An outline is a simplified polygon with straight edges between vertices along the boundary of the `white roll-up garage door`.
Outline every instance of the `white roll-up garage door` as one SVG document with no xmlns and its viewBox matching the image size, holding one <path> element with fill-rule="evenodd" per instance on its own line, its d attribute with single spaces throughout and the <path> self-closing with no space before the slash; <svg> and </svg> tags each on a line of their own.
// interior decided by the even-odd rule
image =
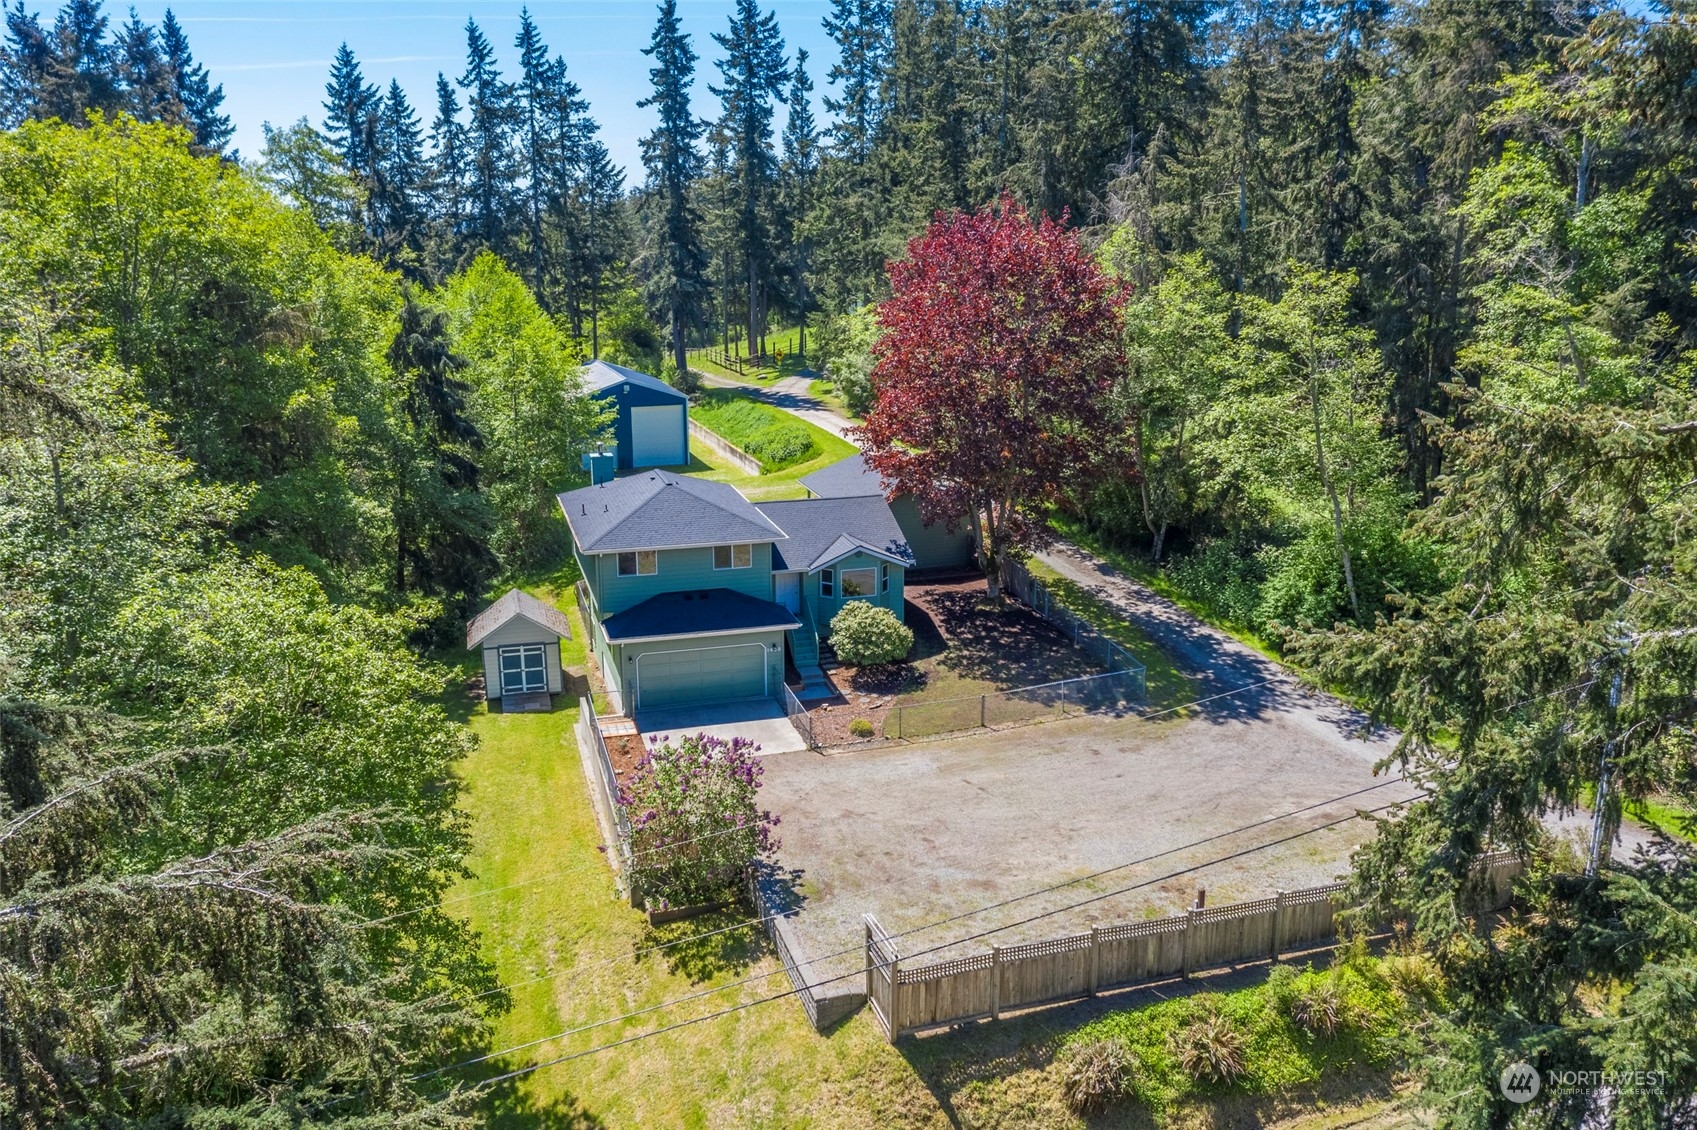
<svg viewBox="0 0 1697 1130">
<path fill-rule="evenodd" d="M 686 465 L 688 458 L 683 405 L 663 405 L 631 407 L 632 459 L 634 467 Z"/>
</svg>

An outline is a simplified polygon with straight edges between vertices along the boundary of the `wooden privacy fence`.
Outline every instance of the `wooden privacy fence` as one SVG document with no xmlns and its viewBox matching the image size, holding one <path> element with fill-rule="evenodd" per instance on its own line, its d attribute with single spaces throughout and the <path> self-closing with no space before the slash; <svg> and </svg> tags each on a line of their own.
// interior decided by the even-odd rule
<svg viewBox="0 0 1697 1130">
<path fill-rule="evenodd" d="M 1231 963 L 1271 958 L 1336 936 L 1345 885 L 1329 884 L 1237 904 L 1196 909 L 1166 918 L 1094 927 L 1088 932 L 1010 946 L 940 962 L 903 968 L 896 943 L 871 915 L 864 916 L 866 993 L 876 1022 L 890 1041 L 907 1032 L 978 1018 L 998 1019 L 1003 1011 L 1075 1000 L 1109 990 Z M 1508 853 L 1497 853 L 1481 860 L 1490 910 L 1505 905 L 1521 863 Z"/>
</svg>

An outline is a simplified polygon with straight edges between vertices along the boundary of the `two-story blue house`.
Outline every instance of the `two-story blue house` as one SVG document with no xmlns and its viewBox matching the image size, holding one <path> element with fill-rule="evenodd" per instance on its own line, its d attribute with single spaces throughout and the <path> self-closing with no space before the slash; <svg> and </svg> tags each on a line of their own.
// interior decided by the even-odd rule
<svg viewBox="0 0 1697 1130">
<path fill-rule="evenodd" d="M 784 676 L 786 651 L 807 685 L 818 679 L 820 637 L 845 601 L 867 599 L 902 616 L 905 575 L 913 554 L 882 497 L 856 497 L 753 504 L 729 485 L 653 470 L 564 493 L 558 499 L 571 531 L 587 594 L 590 644 L 617 710 L 622 712 L 777 695 Z"/>
</svg>

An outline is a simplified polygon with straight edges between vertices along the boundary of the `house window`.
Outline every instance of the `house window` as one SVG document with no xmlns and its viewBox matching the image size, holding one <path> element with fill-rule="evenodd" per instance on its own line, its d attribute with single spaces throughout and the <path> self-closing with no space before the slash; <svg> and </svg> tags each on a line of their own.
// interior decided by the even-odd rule
<svg viewBox="0 0 1697 1130">
<path fill-rule="evenodd" d="M 846 598 L 868 598 L 876 595 L 878 579 L 877 570 L 872 568 L 858 568 L 841 570 L 842 595 Z"/>
<path fill-rule="evenodd" d="M 821 597 L 834 597 L 834 570 L 827 568 L 820 571 L 819 592 Z"/>
<path fill-rule="evenodd" d="M 617 572 L 620 577 L 653 575 L 657 573 L 657 552 L 650 550 L 619 553 L 617 557 Z"/>
<path fill-rule="evenodd" d="M 736 545 L 724 545 L 714 547 L 714 570 L 737 569 L 744 569 L 752 567 L 752 544 L 738 544 Z"/>
<path fill-rule="evenodd" d="M 886 594 L 889 592 L 889 565 L 885 563 L 880 565 L 880 592 Z"/>
</svg>

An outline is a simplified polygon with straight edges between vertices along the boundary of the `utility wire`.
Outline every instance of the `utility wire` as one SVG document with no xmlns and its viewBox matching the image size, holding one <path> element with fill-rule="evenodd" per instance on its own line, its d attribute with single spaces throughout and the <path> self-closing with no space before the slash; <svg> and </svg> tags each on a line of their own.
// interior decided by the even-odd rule
<svg viewBox="0 0 1697 1130">
<path fill-rule="evenodd" d="M 560 1064 L 606 1051 L 796 995 L 829 984 L 865 975 L 871 968 L 863 966 L 859 969 L 685 1020 L 588 1049 L 529 1065 L 480 1081 L 477 1086 L 489 1087 Z M 1357 813 L 1250 848 L 1223 856 L 1086 899 L 917 951 L 905 958 L 915 958 L 963 944 L 1186 874 L 1327 829 L 1357 818 Z M 587 1030 L 597 1024 L 561 1033 L 548 1039 L 559 1039 Z M 1366 812 L 1372 814 L 1395 808 L 1397 801 Z M 618 1017 L 600 1024 L 612 1023 L 627 1017 Z"/>
<path fill-rule="evenodd" d="M 889 935 L 892 940 L 930 930 L 947 924 L 1082 883 L 1169 855 L 1196 847 L 1345 800 L 1401 782 L 1400 777 L 1284 813 L 1180 845 L 1149 855 L 1043 888 L 981 906 Z M 417 1080 L 503 1056 L 514 1052 L 629 1019 L 774 976 L 784 970 L 781 966 L 776 969 L 641 1009 L 627 1014 L 598 1021 L 554 1035 L 540 1038 L 515 1046 L 483 1054 L 410 1077 Z M 1067 905 L 987 932 L 992 933 L 1083 905 L 1099 899 L 1090 899 L 1080 903 Z M 1295 834 L 1299 836 L 1332 827 L 1357 818 L 1358 812 Z M 857 952 L 860 947 L 852 947 L 810 958 L 810 962 L 823 961 Z M 919 951 L 920 954 L 973 940 L 980 935 L 973 935 L 956 942 L 945 943 L 940 947 Z M 1139 884 L 1101 897 L 1113 897 L 1114 893 L 1122 893 L 1148 884 Z M 1370 811 L 1383 811 L 1404 802 L 1399 801 Z M 1190 870 L 1213 865 L 1211 861 L 1186 870 Z M 1267 846 L 1272 846 L 1286 841 L 1278 840 Z M 1262 850 L 1259 846 L 1246 851 Z M 1235 858 L 1237 853 L 1224 859 Z"/>
</svg>

